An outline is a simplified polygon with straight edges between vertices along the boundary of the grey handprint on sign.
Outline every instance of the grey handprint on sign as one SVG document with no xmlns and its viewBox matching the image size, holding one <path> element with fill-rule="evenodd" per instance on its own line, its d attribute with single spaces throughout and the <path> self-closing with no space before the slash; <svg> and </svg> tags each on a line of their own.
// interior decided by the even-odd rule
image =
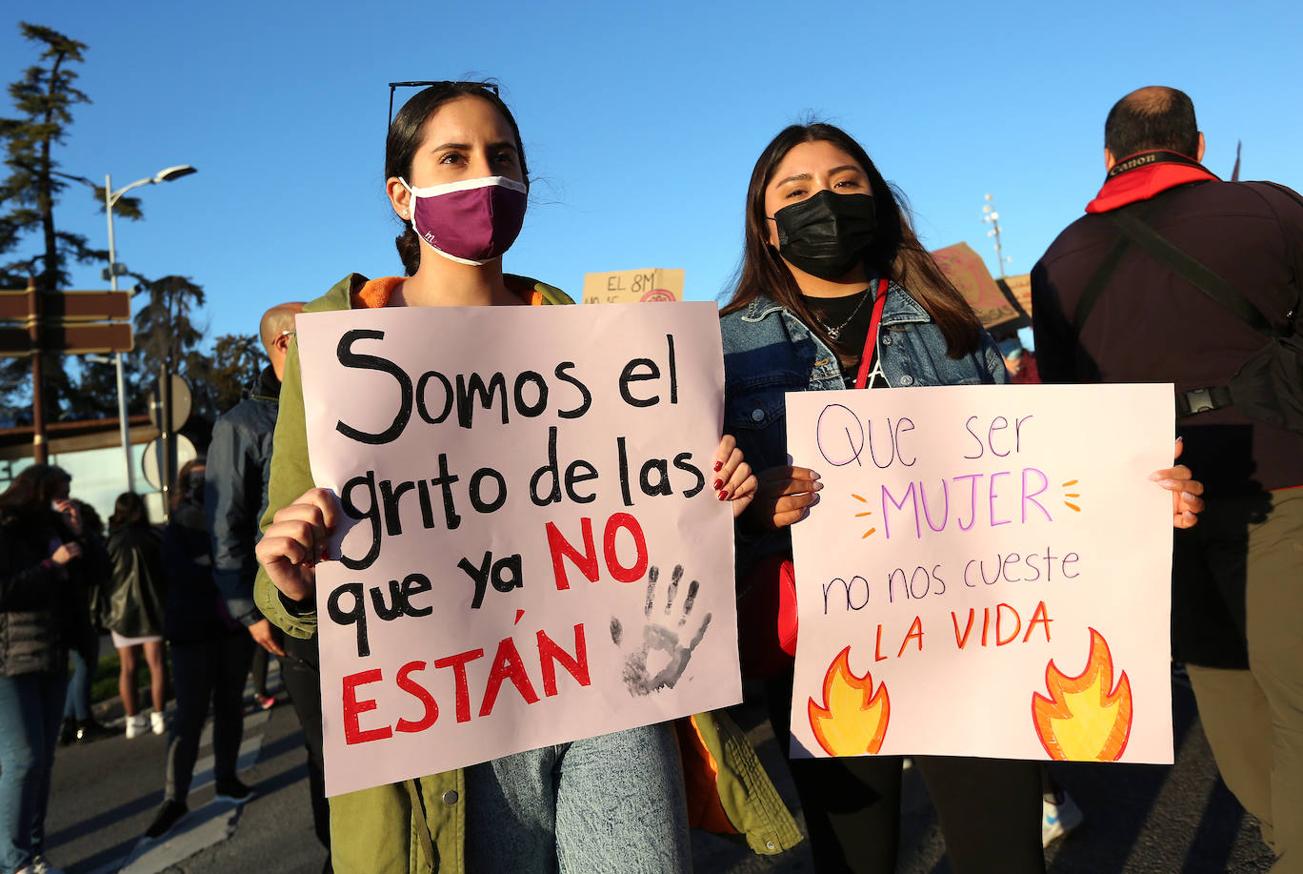
<svg viewBox="0 0 1303 874">
<path fill-rule="evenodd" d="M 684 573 L 683 566 L 675 566 L 668 586 L 663 610 L 658 618 L 653 616 L 660 570 L 654 566 L 648 570 L 648 582 L 644 612 L 646 622 L 643 628 L 641 645 L 625 657 L 623 678 L 632 695 L 639 696 L 663 689 L 672 689 L 685 672 L 694 651 L 703 638 L 711 622 L 712 614 L 706 614 L 690 639 L 685 639 L 687 627 L 700 587 L 697 579 L 690 582 L 676 623 L 673 618 L 676 600 Z M 623 646 L 624 630 L 618 618 L 612 617 L 610 627 L 612 640 L 618 646 Z M 648 669 L 648 659 L 654 652 L 665 658 L 665 664 L 653 676 Z"/>
</svg>

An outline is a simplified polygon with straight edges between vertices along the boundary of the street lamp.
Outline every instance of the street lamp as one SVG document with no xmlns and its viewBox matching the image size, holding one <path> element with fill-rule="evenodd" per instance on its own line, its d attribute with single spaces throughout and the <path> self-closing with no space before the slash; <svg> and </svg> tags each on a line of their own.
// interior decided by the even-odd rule
<svg viewBox="0 0 1303 874">
<path fill-rule="evenodd" d="M 196 173 L 198 168 L 184 164 L 165 167 L 152 176 L 137 180 L 116 191 L 112 188 L 111 176 L 106 174 L 104 184 L 104 198 L 107 224 L 109 265 L 108 272 L 111 290 L 118 291 L 117 279 L 118 273 L 116 261 L 113 208 L 127 192 L 146 185 L 168 182 Z M 120 437 L 125 454 L 128 490 L 135 492 L 135 478 L 129 433 L 122 352 L 116 352 L 115 360 Z M 55 171 L 55 175 L 86 184 L 94 190 L 98 187 L 87 178 Z"/>
</svg>

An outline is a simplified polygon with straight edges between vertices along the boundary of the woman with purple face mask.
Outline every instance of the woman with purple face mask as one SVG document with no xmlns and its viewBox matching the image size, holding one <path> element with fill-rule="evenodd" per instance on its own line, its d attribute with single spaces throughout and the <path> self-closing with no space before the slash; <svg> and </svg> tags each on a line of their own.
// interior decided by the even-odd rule
<svg viewBox="0 0 1303 874">
<path fill-rule="evenodd" d="M 331 798 L 331 853 L 335 872 L 583 871 L 677 872 L 691 869 L 684 767 L 678 737 L 699 738 L 706 750 L 716 810 L 760 852 L 777 853 L 799 841 L 799 833 L 737 727 L 719 715 L 693 716 L 694 735 L 672 724 L 654 725 L 513 755 L 461 770 Z M 491 84 L 444 82 L 431 84 L 405 103 L 389 127 L 384 186 L 394 212 L 406 226 L 396 242 L 407 275 L 372 279 L 353 274 L 304 308 L 306 312 L 392 306 L 528 306 L 571 304 L 564 292 L 532 279 L 503 272 L 502 258 L 521 230 L 527 206 L 528 176 L 524 150 L 515 120 Z M 307 454 L 300 365 L 296 342 L 286 363 L 259 558 L 261 566 L 254 597 L 264 615 L 294 638 L 308 638 L 316 633 L 314 564 L 339 513 L 337 498 L 313 485 Z M 739 515 L 755 493 L 755 481 L 731 437 L 725 436 L 715 457 L 715 491 Z"/>
</svg>

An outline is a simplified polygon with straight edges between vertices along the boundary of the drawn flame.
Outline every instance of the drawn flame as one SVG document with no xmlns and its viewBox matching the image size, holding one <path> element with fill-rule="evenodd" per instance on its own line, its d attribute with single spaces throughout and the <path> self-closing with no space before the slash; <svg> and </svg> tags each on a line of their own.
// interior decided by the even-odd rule
<svg viewBox="0 0 1303 874">
<path fill-rule="evenodd" d="M 1051 759 L 1081 761 L 1118 761 L 1127 745 L 1132 725 L 1132 696 L 1128 677 L 1124 671 L 1113 689 L 1114 666 L 1108 644 L 1099 632 L 1091 628 L 1090 653 L 1083 673 L 1074 677 L 1065 676 L 1050 660 L 1046 670 L 1046 685 L 1050 698 L 1033 693 L 1032 715 L 1037 735 Z"/>
<path fill-rule="evenodd" d="M 858 678 L 849 667 L 849 645 L 837 655 L 826 672 L 823 684 L 823 706 L 817 704 L 813 698 L 809 699 L 808 711 L 811 727 L 818 742 L 825 752 L 834 756 L 848 756 L 878 753 L 884 740 L 890 718 L 890 703 L 886 685 L 880 684 L 874 694 L 872 677 L 869 672 Z"/>
</svg>

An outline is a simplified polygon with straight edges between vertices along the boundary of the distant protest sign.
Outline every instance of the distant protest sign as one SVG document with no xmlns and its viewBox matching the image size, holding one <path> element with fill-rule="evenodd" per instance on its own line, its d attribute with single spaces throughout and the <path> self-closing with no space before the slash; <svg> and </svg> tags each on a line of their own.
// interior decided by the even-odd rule
<svg viewBox="0 0 1303 874">
<path fill-rule="evenodd" d="M 722 420 L 722 355 L 717 313 L 711 302 L 679 306 L 402 308 L 300 315 L 297 324 L 313 481 L 340 496 L 345 521 L 316 573 L 327 794 L 334 795 L 483 762 L 503 755 L 658 722 L 737 703 L 741 697 L 734 604 L 731 511 L 709 487 Z"/>
<path fill-rule="evenodd" d="M 650 268 L 646 269 L 584 274 L 583 303 L 637 303 L 682 301 L 686 274 L 683 269 Z"/>
<path fill-rule="evenodd" d="M 984 327 L 990 329 L 1010 323 L 1025 323 L 1024 314 L 1017 309 L 992 277 L 981 256 L 965 243 L 960 243 L 930 252 L 935 263 L 960 292 L 978 317 Z"/>
<path fill-rule="evenodd" d="M 1147 477 L 1171 465 L 1174 427 L 1170 384 L 1104 386 L 972 386 L 787 394 L 788 447 L 795 463 L 820 472 L 824 486 L 811 516 L 792 527 L 799 616 L 792 722 L 793 756 L 922 755 L 1172 763 L 1169 630 L 1172 498 Z"/>
</svg>

